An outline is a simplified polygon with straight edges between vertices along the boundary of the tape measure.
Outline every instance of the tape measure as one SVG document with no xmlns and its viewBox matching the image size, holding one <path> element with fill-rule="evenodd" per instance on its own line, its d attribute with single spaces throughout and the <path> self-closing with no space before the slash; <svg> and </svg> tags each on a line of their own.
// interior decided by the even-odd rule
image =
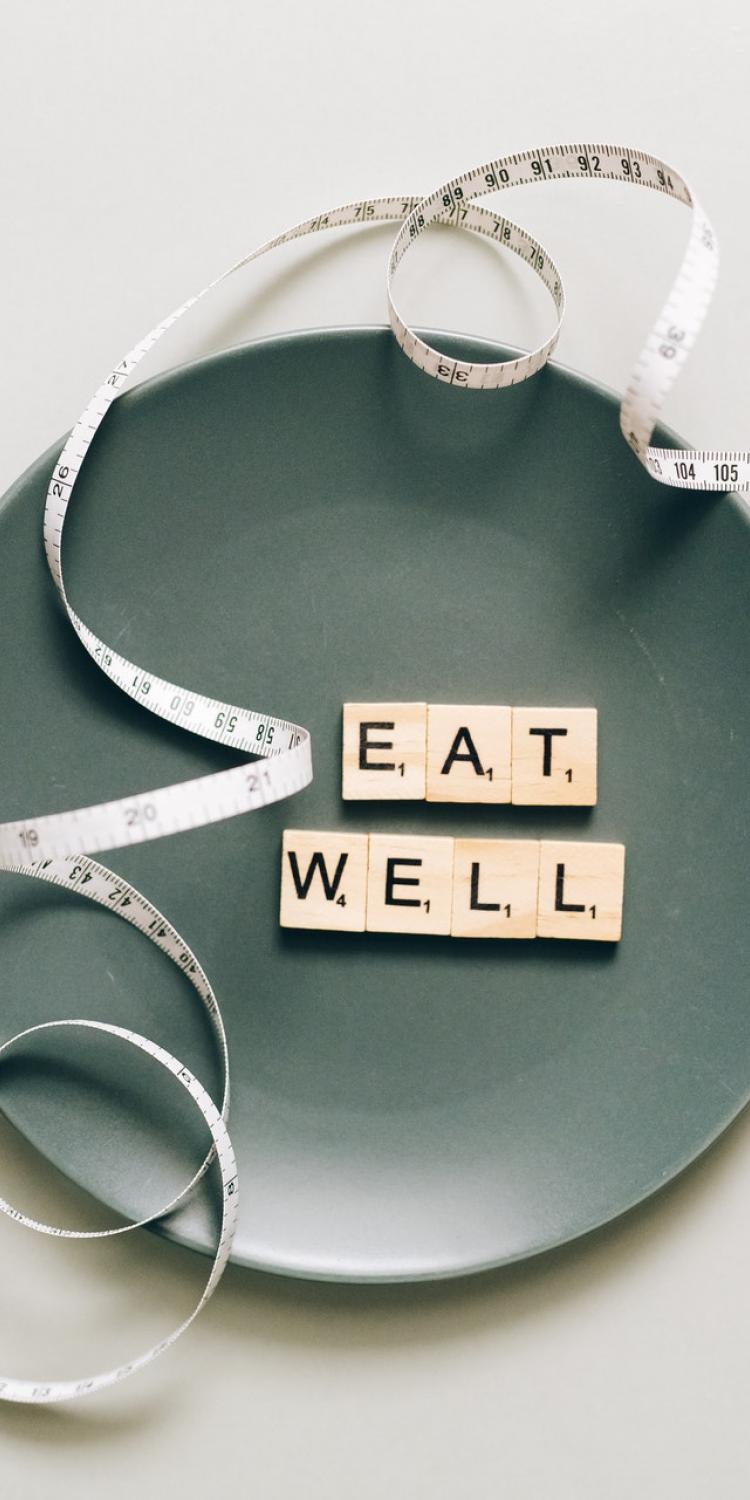
<svg viewBox="0 0 750 1500">
<path fill-rule="evenodd" d="M 44 1023 L 28 1028 L 0 1046 L 0 1059 L 24 1037 L 63 1026 L 94 1029 L 135 1047 L 177 1078 L 193 1098 L 211 1132 L 212 1148 L 188 1184 L 164 1207 L 140 1222 L 94 1233 L 57 1229 L 24 1216 L 0 1198 L 0 1209 L 27 1228 L 68 1237 L 105 1237 L 155 1222 L 186 1202 L 213 1164 L 217 1164 L 222 1186 L 221 1234 L 205 1289 L 195 1311 L 167 1339 L 117 1369 L 75 1381 L 0 1379 L 0 1398 L 41 1404 L 97 1391 L 145 1367 L 186 1329 L 215 1289 L 230 1254 L 238 1203 L 237 1168 L 228 1132 L 229 1074 L 225 1027 L 209 980 L 188 943 L 147 899 L 125 880 L 89 856 L 100 851 L 148 841 L 255 810 L 300 791 L 313 779 L 309 731 L 276 715 L 220 701 L 185 685 L 172 683 L 118 653 L 85 624 L 67 597 L 62 570 L 62 536 L 76 481 L 98 428 L 146 355 L 184 314 L 236 271 L 283 244 L 328 229 L 390 221 L 399 225 L 387 265 L 387 301 L 391 326 L 402 351 L 425 373 L 463 390 L 495 390 L 522 382 L 544 366 L 557 344 L 565 306 L 562 278 L 547 250 L 526 230 L 474 200 L 510 187 L 570 179 L 620 181 L 674 198 L 692 210 L 690 238 L 679 274 L 638 359 L 620 407 L 620 430 L 640 462 L 659 483 L 692 490 L 750 490 L 750 453 L 657 448 L 650 441 L 666 396 L 687 358 L 710 302 L 719 269 L 715 231 L 682 176 L 661 159 L 633 148 L 608 145 L 551 146 L 503 157 L 458 176 L 426 197 L 402 195 L 350 203 L 298 223 L 247 254 L 166 317 L 119 362 L 98 389 L 66 440 L 49 482 L 42 528 L 46 557 L 61 603 L 79 640 L 105 676 L 145 709 L 195 734 L 246 753 L 251 758 L 234 768 L 93 806 L 0 824 L 0 868 L 73 889 L 133 924 L 185 973 L 210 1017 L 223 1071 L 222 1098 L 217 1106 L 182 1062 L 152 1041 L 123 1027 L 82 1019 Z M 454 359 L 422 341 L 401 317 L 392 294 L 396 271 L 409 249 L 435 222 L 483 235 L 527 262 L 546 288 L 556 311 L 553 331 L 539 347 L 514 359 L 488 363 Z"/>
<path fill-rule="evenodd" d="M 175 1057 L 153 1042 L 126 1028 L 105 1023 L 77 1019 L 43 1023 L 26 1029 L 0 1047 L 0 1059 L 17 1043 L 36 1033 L 71 1027 L 84 1028 L 118 1038 L 146 1054 L 173 1075 L 193 1099 L 211 1133 L 214 1152 L 220 1168 L 222 1189 L 222 1209 L 220 1235 L 208 1278 L 198 1303 L 188 1317 L 162 1341 L 128 1363 L 99 1374 L 81 1379 L 49 1382 L 0 1377 L 0 1396 L 9 1401 L 50 1403 L 89 1393 L 120 1381 L 150 1363 L 185 1331 L 211 1296 L 228 1260 L 236 1222 L 238 1204 L 236 1160 L 224 1120 L 202 1085 Z M 143 1226 L 154 1217 L 105 1231 L 84 1231 L 63 1229 L 27 1218 L 0 1197 L 0 1208 L 5 1214 L 38 1232 L 65 1238 L 104 1238 Z"/>
</svg>

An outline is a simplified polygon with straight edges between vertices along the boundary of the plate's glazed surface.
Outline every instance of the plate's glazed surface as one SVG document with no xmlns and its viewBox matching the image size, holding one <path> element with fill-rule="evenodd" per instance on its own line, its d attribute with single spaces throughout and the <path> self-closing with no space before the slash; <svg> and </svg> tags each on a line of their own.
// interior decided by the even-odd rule
<svg viewBox="0 0 750 1500">
<path fill-rule="evenodd" d="M 386 329 L 345 329 L 270 339 L 175 371 L 120 399 L 107 417 L 82 474 L 66 532 L 65 573 L 73 606 L 105 640 L 164 677 L 308 725 L 313 735 L 315 784 L 291 802 L 186 835 L 102 857 L 141 888 L 183 932 L 210 973 L 228 1025 L 233 1091 L 231 1122 L 243 1187 L 235 1259 L 295 1274 L 359 1280 L 443 1276 L 504 1262 L 570 1239 L 638 1202 L 692 1160 L 738 1112 L 750 1093 L 750 1023 L 747 1000 L 747 518 L 737 499 L 672 492 L 653 484 L 621 440 L 613 397 L 556 366 L 510 392 L 467 394 L 428 380 L 407 363 Z M 284 826 L 622 840 L 628 852 L 623 943 L 484 942 L 282 931 L 277 923 L 280 836 Z M 40 547 L 42 500 L 57 448 L 21 478 L 0 509 L 2 818 L 105 800 L 231 763 L 228 754 L 152 718 L 110 686 L 84 654 L 58 607 Z M 599 806 L 591 810 L 341 802 L 341 705 L 345 699 L 594 705 L 599 709 Z M 132 1026 L 170 1048 L 216 1090 L 218 1065 L 194 994 L 166 960 L 124 923 L 66 893 L 14 876 L 0 881 L 2 1034 L 53 1016 L 93 1016 Z M 196 1163 L 203 1144 L 189 1112 L 136 1059 L 76 1036 L 3 1067 L 2 1109 L 65 1171 L 117 1209 L 140 1215 L 164 1203 Z M 194 1206 L 169 1231 L 207 1247 L 211 1216 Z"/>
</svg>

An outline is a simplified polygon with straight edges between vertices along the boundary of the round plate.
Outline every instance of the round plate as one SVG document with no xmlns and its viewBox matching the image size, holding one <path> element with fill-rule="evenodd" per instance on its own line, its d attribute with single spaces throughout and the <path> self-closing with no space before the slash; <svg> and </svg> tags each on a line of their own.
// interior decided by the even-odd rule
<svg viewBox="0 0 750 1500">
<path fill-rule="evenodd" d="M 174 371 L 119 399 L 93 444 L 66 528 L 65 565 L 71 600 L 86 622 L 131 659 L 181 684 L 308 725 L 313 735 L 315 783 L 291 803 L 104 858 L 141 888 L 183 932 L 210 973 L 228 1025 L 242 1202 L 234 1255 L 239 1262 L 305 1276 L 365 1280 L 447 1276 L 513 1260 L 579 1235 L 646 1197 L 700 1153 L 746 1103 L 750 1075 L 746 934 L 747 694 L 741 690 L 747 620 L 747 517 L 738 499 L 671 491 L 653 484 L 622 441 L 613 397 L 557 366 L 505 393 L 467 394 L 425 378 L 402 356 L 387 329 L 361 327 L 269 339 Z M 628 849 L 622 944 L 477 941 L 279 930 L 280 835 L 284 826 L 623 841 Z M 41 554 L 41 509 L 57 446 L 23 477 L 0 510 L 2 815 L 9 819 L 107 799 L 231 764 L 229 753 L 154 719 L 108 684 L 82 650 L 60 610 Z M 593 810 L 341 802 L 341 703 L 349 699 L 597 706 L 599 713 L 599 805 Z M 127 925 L 71 895 L 13 875 L 0 882 L 0 951 L 4 1033 L 53 1016 L 93 1016 L 128 1025 L 162 1042 L 217 1091 L 217 1062 L 198 1002 L 175 968 Z M 132 1215 L 156 1210 L 200 1161 L 201 1132 L 142 1061 L 76 1035 L 3 1065 L 3 1109 L 54 1162 L 109 1205 Z M 179 1240 L 208 1249 L 213 1230 L 211 1210 L 195 1204 L 168 1228 Z M 451 337 L 457 355 L 489 346 Z"/>
</svg>

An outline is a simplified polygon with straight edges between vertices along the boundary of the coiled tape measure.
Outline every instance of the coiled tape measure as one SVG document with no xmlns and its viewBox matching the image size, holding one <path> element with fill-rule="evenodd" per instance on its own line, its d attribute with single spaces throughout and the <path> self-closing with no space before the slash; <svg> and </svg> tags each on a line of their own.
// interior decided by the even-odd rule
<svg viewBox="0 0 750 1500">
<path fill-rule="evenodd" d="M 545 248 L 522 227 L 474 202 L 479 197 L 511 187 L 567 179 L 620 181 L 672 197 L 692 210 L 691 234 L 679 274 L 637 361 L 619 411 L 622 434 L 646 470 L 661 484 L 693 490 L 750 490 L 750 453 L 653 448 L 649 442 L 665 399 L 699 332 L 716 282 L 719 257 L 714 229 L 681 175 L 659 158 L 625 146 L 579 145 L 546 147 L 504 157 L 460 175 L 424 198 L 403 195 L 348 204 L 297 224 L 249 253 L 164 319 L 121 360 L 97 391 L 67 438 L 48 485 L 43 527 L 46 559 L 66 615 L 83 646 L 109 680 L 149 711 L 193 733 L 259 757 L 230 769 L 95 806 L 0 824 L 0 869 L 71 887 L 132 923 L 186 974 L 209 1015 L 223 1067 L 222 1101 L 218 1108 L 192 1073 L 156 1043 L 123 1027 L 79 1018 L 31 1026 L 0 1046 L 0 1059 L 17 1043 L 35 1033 L 63 1027 L 89 1028 L 133 1046 L 174 1076 L 194 1100 L 210 1131 L 213 1146 L 194 1176 L 169 1204 L 139 1223 L 93 1233 L 56 1228 L 26 1217 L 0 1198 L 0 1210 L 30 1229 L 67 1238 L 101 1238 L 152 1223 L 185 1203 L 213 1162 L 217 1162 L 223 1191 L 220 1236 L 206 1286 L 193 1313 L 163 1341 L 121 1367 L 74 1381 L 0 1379 L 0 1397 L 9 1401 L 47 1403 L 97 1391 L 145 1367 L 179 1337 L 211 1296 L 229 1259 L 238 1207 L 237 1167 L 226 1124 L 229 1107 L 228 1052 L 222 1016 L 209 980 L 190 947 L 162 914 L 125 880 L 90 857 L 94 853 L 154 839 L 245 813 L 293 795 L 312 781 L 311 739 L 306 729 L 273 715 L 216 700 L 186 686 L 171 683 L 122 656 L 89 629 L 67 598 L 62 571 L 62 532 L 76 481 L 96 431 L 145 356 L 180 318 L 230 275 L 264 254 L 300 237 L 337 227 L 392 221 L 399 225 L 387 266 L 387 300 L 392 331 L 407 357 L 428 375 L 465 390 L 498 389 L 523 382 L 543 366 L 556 346 L 565 308 L 561 276 Z M 395 274 L 407 251 L 431 225 L 437 222 L 481 234 L 522 258 L 544 283 L 554 303 L 556 319 L 552 333 L 537 349 L 510 360 L 488 364 L 451 358 L 421 340 L 403 320 L 392 296 Z"/>
</svg>

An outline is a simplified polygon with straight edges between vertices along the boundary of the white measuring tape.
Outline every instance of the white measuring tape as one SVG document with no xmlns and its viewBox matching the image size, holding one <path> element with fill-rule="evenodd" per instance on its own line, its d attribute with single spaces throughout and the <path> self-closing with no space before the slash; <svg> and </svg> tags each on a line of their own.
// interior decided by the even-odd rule
<svg viewBox="0 0 750 1500">
<path fill-rule="evenodd" d="M 564 312 L 563 283 L 554 262 L 537 240 L 512 221 L 477 205 L 475 198 L 510 187 L 565 179 L 614 180 L 660 192 L 693 209 L 688 247 L 676 281 L 638 359 L 619 410 L 623 436 L 647 471 L 663 485 L 700 490 L 750 490 L 750 453 L 656 448 L 649 443 L 668 391 L 685 362 L 703 320 L 717 279 L 718 255 L 715 232 L 681 175 L 660 159 L 637 149 L 607 145 L 550 146 L 501 158 L 459 176 L 426 197 L 398 196 L 347 204 L 293 226 L 245 256 L 164 319 L 120 361 L 95 394 L 68 437 L 49 482 L 44 517 L 44 544 L 49 568 L 67 617 L 85 649 L 109 679 L 149 711 L 195 733 L 259 758 L 228 770 L 89 807 L 0 824 L 0 870 L 25 874 L 75 890 L 130 921 L 185 972 L 210 1016 L 223 1067 L 223 1095 L 218 1108 L 187 1068 L 157 1044 L 121 1026 L 79 1019 L 31 1026 L 0 1046 L 0 1059 L 15 1044 L 34 1033 L 64 1026 L 87 1027 L 125 1040 L 175 1075 L 195 1100 L 210 1130 L 213 1147 L 191 1180 L 170 1203 L 145 1220 L 90 1235 L 40 1224 L 0 1200 L 0 1209 L 26 1227 L 67 1237 L 106 1237 L 151 1223 L 185 1203 L 214 1160 L 218 1162 L 222 1185 L 221 1235 L 205 1290 L 195 1311 L 167 1339 L 115 1370 L 76 1381 L 0 1380 L 0 1398 L 42 1404 L 96 1391 L 142 1368 L 177 1339 L 213 1292 L 230 1254 L 238 1203 L 236 1164 L 226 1128 L 229 1100 L 227 1043 L 220 1010 L 208 979 L 193 952 L 167 920 L 134 887 L 88 855 L 168 835 L 255 810 L 303 789 L 312 779 L 310 735 L 304 728 L 270 714 L 229 704 L 167 680 L 126 659 L 94 634 L 70 604 L 64 585 L 61 554 L 64 525 L 76 481 L 97 429 L 145 356 L 178 319 L 233 273 L 267 252 L 306 235 L 337 227 L 392 221 L 400 226 L 387 263 L 387 299 L 392 330 L 404 353 L 425 373 L 459 388 L 489 390 L 521 383 L 543 367 L 556 346 Z M 400 316 L 393 297 L 394 274 L 411 245 L 435 222 L 485 235 L 527 262 L 549 291 L 557 313 L 554 331 L 537 349 L 513 359 L 489 364 L 455 359 L 423 342 Z"/>
<path fill-rule="evenodd" d="M 50 1403 L 89 1393 L 120 1381 L 148 1364 L 173 1343 L 190 1324 L 211 1296 L 228 1260 L 235 1228 L 238 1202 L 236 1161 L 224 1120 L 202 1085 L 173 1055 L 151 1041 L 126 1028 L 99 1022 L 78 1019 L 43 1023 L 26 1029 L 0 1047 L 0 1059 L 16 1043 L 36 1033 L 67 1027 L 86 1028 L 121 1039 L 147 1055 L 176 1077 L 195 1102 L 210 1132 L 221 1175 L 222 1193 L 222 1215 L 218 1244 L 203 1293 L 190 1315 L 163 1340 L 129 1362 L 105 1372 L 81 1379 L 49 1382 L 0 1377 L 0 1394 L 4 1399 L 19 1402 Z M 0 1197 L 0 1208 L 7 1215 L 38 1232 L 65 1238 L 103 1238 L 143 1226 L 154 1217 L 105 1231 L 80 1231 L 59 1228 L 27 1218 Z"/>
</svg>

